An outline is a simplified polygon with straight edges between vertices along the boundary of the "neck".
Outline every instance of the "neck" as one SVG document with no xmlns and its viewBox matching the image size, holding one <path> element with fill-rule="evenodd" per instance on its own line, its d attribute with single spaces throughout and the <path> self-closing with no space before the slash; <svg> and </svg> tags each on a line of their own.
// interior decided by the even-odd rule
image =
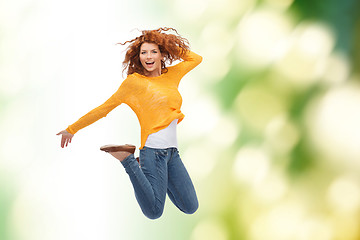
<svg viewBox="0 0 360 240">
<path fill-rule="evenodd" d="M 161 69 L 158 70 L 160 71 L 155 71 L 149 72 L 145 70 L 144 75 L 148 77 L 157 77 L 161 75 Z"/>
</svg>

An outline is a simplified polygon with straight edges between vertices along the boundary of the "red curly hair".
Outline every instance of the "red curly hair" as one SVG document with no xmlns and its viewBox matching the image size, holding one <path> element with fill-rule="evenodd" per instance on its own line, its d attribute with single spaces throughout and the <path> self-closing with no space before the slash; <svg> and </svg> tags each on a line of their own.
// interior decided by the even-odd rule
<svg viewBox="0 0 360 240">
<path fill-rule="evenodd" d="M 144 75 L 144 68 L 141 63 L 139 55 L 140 53 L 140 48 L 143 43 L 152 43 L 157 44 L 162 55 L 164 55 L 164 60 L 161 61 L 162 69 L 162 73 L 166 73 L 167 69 L 164 62 L 172 63 L 173 61 L 182 59 L 188 50 L 190 49 L 188 40 L 180 36 L 174 28 L 161 28 L 154 30 L 143 30 L 142 35 L 124 43 L 117 43 L 123 45 L 130 43 L 127 49 L 127 51 L 123 62 L 124 72 L 127 68 L 127 76 L 135 72 Z M 170 30 L 174 31 L 177 34 L 163 33 Z"/>
</svg>

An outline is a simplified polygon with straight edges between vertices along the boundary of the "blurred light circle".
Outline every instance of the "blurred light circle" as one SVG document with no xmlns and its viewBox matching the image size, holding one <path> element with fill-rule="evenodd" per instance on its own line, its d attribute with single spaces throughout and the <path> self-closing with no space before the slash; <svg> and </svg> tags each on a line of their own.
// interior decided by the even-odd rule
<svg viewBox="0 0 360 240">
<path fill-rule="evenodd" d="M 360 186 L 358 182 L 348 177 L 344 176 L 345 177 L 340 177 L 334 180 L 330 186 L 328 190 L 328 200 L 331 206 L 335 209 L 340 212 L 346 212 L 350 214 L 355 214 L 360 208 Z"/>
<path fill-rule="evenodd" d="M 253 190 L 256 197 L 259 200 L 266 205 L 278 201 L 284 196 L 288 189 L 288 187 L 285 176 L 277 171 L 272 169 L 262 181 L 257 183 L 254 187 Z"/>
<path fill-rule="evenodd" d="M 340 84 L 346 81 L 348 78 L 350 74 L 350 65 L 348 60 L 344 54 L 337 52 L 336 52 L 332 54 L 326 59 L 326 63 L 323 76 L 322 77 L 322 81 L 329 84 Z"/>
<path fill-rule="evenodd" d="M 334 160 L 338 166 L 348 167 L 354 170 L 360 170 L 360 130 L 359 126 L 360 120 L 360 85 L 357 83 L 348 83 L 340 87 L 335 88 L 329 91 L 322 97 L 315 101 L 309 107 L 307 111 L 307 126 L 309 127 L 311 139 L 314 143 L 314 147 L 324 156 L 328 159 Z"/>
<path fill-rule="evenodd" d="M 274 10 L 263 8 L 259 8 L 245 16 L 240 22 L 237 29 L 238 35 L 238 47 L 237 58 L 240 60 L 241 64 L 248 68 L 253 69 L 263 68 L 271 62 L 277 54 L 282 43 L 288 36 L 291 30 L 291 22 L 285 14 L 279 14 Z"/>
<path fill-rule="evenodd" d="M 279 115 L 279 116 L 270 121 L 265 130 L 265 137 L 266 141 L 274 152 L 278 154 L 288 154 L 293 148 L 299 140 L 300 136 L 299 130 L 296 127 L 287 117 L 283 115 Z"/>
<path fill-rule="evenodd" d="M 320 79 L 324 72 L 328 58 L 334 46 L 334 37 L 330 29 L 324 25 L 312 23 L 303 23 L 295 29 L 292 35 L 282 47 L 282 53 L 278 55 L 276 60 L 275 69 L 285 81 L 289 81 L 297 87 L 307 87 L 313 84 Z"/>
<path fill-rule="evenodd" d="M 238 95 L 235 100 L 235 107 L 236 111 L 241 119 L 249 126 L 253 128 L 254 130 L 263 131 L 269 123 L 273 119 L 278 116 L 284 114 L 286 110 L 286 102 L 278 95 L 272 91 L 267 86 L 263 85 L 249 85 L 242 89 Z"/>
<path fill-rule="evenodd" d="M 239 182 L 246 183 L 251 185 L 255 185 L 262 181 L 267 175 L 270 167 L 269 158 L 265 152 L 260 147 L 248 145 L 243 147 L 237 152 L 234 165 L 234 171 L 235 177 Z"/>
</svg>

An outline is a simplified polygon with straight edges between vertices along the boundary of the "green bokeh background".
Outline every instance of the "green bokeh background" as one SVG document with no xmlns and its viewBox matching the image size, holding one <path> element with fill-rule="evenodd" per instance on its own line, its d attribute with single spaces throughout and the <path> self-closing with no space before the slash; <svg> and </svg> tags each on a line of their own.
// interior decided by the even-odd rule
<svg viewBox="0 0 360 240">
<path fill-rule="evenodd" d="M 217 0 L 93 1 L 15 0 L 0 3 L 0 240 L 108 239 L 205 240 L 360 240 L 360 87 L 359 82 L 360 2 L 356 0 L 331 1 L 311 0 Z M 163 26 L 174 27 L 190 41 L 192 49 L 204 57 L 203 63 L 182 80 L 180 88 L 184 101 L 182 109 L 186 117 L 179 127 L 180 152 L 197 188 L 200 205 L 198 212 L 190 216 L 182 214 L 168 200 L 161 220 L 152 221 L 145 218 L 137 205 L 129 180 L 120 165 L 97 150 L 100 145 L 111 143 L 139 143 L 139 131 L 135 115 L 125 106 L 121 106 L 100 121 L 78 133 L 69 149 L 61 149 L 56 133 L 108 98 L 122 81 L 121 66 L 125 48 L 114 45 L 134 37 L 139 33 L 136 29 L 154 29 Z"/>
</svg>

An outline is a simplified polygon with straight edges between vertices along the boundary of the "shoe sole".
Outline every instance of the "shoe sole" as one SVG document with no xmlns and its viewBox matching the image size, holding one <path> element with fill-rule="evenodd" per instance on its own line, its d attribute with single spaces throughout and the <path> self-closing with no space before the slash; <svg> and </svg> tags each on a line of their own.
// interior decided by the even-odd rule
<svg viewBox="0 0 360 240">
<path fill-rule="evenodd" d="M 109 152 L 117 152 L 121 151 L 130 152 L 128 153 L 134 154 L 136 147 L 133 145 L 107 145 L 100 147 L 101 152 L 102 151 Z"/>
</svg>

